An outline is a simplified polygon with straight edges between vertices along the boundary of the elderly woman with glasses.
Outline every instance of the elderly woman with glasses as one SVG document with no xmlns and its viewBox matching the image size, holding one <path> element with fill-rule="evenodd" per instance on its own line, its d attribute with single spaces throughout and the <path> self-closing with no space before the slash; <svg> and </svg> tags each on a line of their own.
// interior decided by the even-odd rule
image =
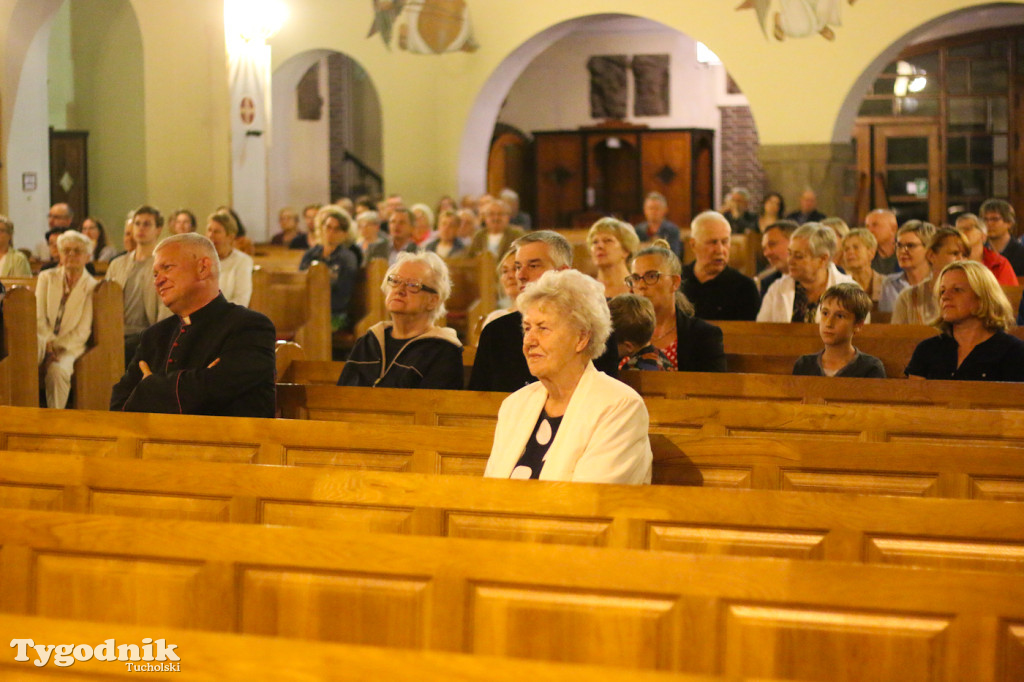
<svg viewBox="0 0 1024 682">
<path fill-rule="evenodd" d="M 638 252 L 631 265 L 632 272 L 625 280 L 631 292 L 648 298 L 655 308 L 655 329 L 650 343 L 666 354 L 677 371 L 726 372 L 726 363 L 721 329 L 695 317 L 693 304 L 679 290 L 682 268 L 681 263 L 666 241 L 658 239 L 650 246 Z"/>
<path fill-rule="evenodd" d="M 463 385 L 462 346 L 452 328 L 436 326 L 437 321 L 444 318 L 446 312 L 444 304 L 451 292 L 451 284 L 447 267 L 442 259 L 433 252 L 399 254 L 395 263 L 388 270 L 381 286 L 391 321 L 378 323 L 357 341 L 338 380 L 338 385 L 436 389 L 461 389 Z"/>
<path fill-rule="evenodd" d="M 85 351 L 87 342 L 91 335 L 93 314 L 92 294 L 98 282 L 84 271 L 93 247 L 87 236 L 75 231 L 66 231 L 57 240 L 59 266 L 40 273 L 36 287 L 38 364 L 44 379 L 47 407 L 64 409 L 70 392 L 74 363 Z"/>
<path fill-rule="evenodd" d="M 635 484 L 650 483 L 652 456 L 648 435 L 649 417 L 642 398 L 629 387 L 596 369 L 592 360 L 603 353 L 612 327 L 603 285 L 576 270 L 550 270 L 525 288 L 516 301 L 522 315 L 523 351 L 530 373 L 539 380 L 506 397 L 500 408 L 492 449 L 485 471 L 485 477 Z"/>
</svg>

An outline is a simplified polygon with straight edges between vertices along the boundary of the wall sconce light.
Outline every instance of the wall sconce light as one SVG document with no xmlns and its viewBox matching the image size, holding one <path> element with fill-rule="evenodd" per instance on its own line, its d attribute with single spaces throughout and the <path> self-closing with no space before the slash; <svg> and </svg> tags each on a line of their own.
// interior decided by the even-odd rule
<svg viewBox="0 0 1024 682">
<path fill-rule="evenodd" d="M 282 27 L 287 19 L 289 12 L 287 5 L 280 0 L 225 0 L 225 27 L 229 36 L 237 36 L 247 42 L 264 42 L 277 33 Z"/>
<path fill-rule="evenodd" d="M 917 93 L 923 91 L 927 85 L 926 71 L 907 62 L 901 60 L 897 62 L 897 73 L 898 75 L 893 84 L 893 92 L 896 97 L 906 97 L 908 93 Z"/>
</svg>

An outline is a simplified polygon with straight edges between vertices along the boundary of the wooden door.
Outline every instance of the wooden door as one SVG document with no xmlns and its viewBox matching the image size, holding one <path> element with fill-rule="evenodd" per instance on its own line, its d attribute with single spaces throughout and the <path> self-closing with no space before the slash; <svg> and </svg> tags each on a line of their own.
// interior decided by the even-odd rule
<svg viewBox="0 0 1024 682">
<path fill-rule="evenodd" d="M 639 154 L 636 134 L 609 134 L 588 134 L 587 170 L 588 209 L 629 220 L 631 215 L 637 211 L 639 191 Z"/>
<path fill-rule="evenodd" d="M 693 216 L 693 168 L 692 137 L 689 131 L 650 131 L 643 135 L 641 156 L 642 182 L 642 195 L 656 190 L 667 198 L 668 205 L 668 219 L 683 228 L 687 228 Z"/>
<path fill-rule="evenodd" d="M 858 137 L 859 166 L 866 163 L 865 158 L 869 156 L 870 167 L 858 167 L 858 175 L 869 179 L 870 208 L 887 207 L 894 211 L 900 224 L 911 219 L 925 220 L 941 226 L 945 219 L 945 188 L 943 183 L 939 123 L 918 121 L 907 123 L 879 123 L 870 125 L 870 138 L 861 129 Z M 871 140 L 870 155 L 865 150 L 867 139 Z"/>
<path fill-rule="evenodd" d="M 584 210 L 584 174 L 581 162 L 583 158 L 583 137 L 577 133 L 536 134 L 537 227 L 545 228 L 570 227 L 574 215 Z"/>
<path fill-rule="evenodd" d="M 56 131 L 51 128 L 50 133 L 50 204 L 67 203 L 74 212 L 73 226 L 79 226 L 89 211 L 87 146 L 88 131 Z"/>
</svg>

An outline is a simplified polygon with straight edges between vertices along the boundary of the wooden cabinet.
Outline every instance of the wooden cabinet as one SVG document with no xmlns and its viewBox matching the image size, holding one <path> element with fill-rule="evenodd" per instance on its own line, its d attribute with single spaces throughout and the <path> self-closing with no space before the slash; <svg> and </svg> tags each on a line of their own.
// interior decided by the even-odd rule
<svg viewBox="0 0 1024 682">
<path fill-rule="evenodd" d="M 685 228 L 695 214 L 713 207 L 713 153 L 714 131 L 703 129 L 677 129 L 653 130 L 644 128 L 600 126 L 572 131 L 547 131 L 534 133 L 535 145 L 538 227 L 549 228 L 579 226 L 598 214 L 615 215 L 631 222 L 642 220 L 643 196 L 656 190 L 666 196 L 669 206 L 668 219 Z"/>
</svg>

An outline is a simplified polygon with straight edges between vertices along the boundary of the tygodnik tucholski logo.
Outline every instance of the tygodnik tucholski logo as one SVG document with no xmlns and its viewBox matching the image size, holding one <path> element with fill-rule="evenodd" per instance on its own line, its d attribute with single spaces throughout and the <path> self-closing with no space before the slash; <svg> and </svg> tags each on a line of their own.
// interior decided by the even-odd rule
<svg viewBox="0 0 1024 682">
<path fill-rule="evenodd" d="M 115 639 L 108 639 L 97 645 L 82 644 L 36 645 L 32 639 L 11 639 L 10 646 L 16 649 L 15 661 L 26 662 L 31 660 L 29 650 L 34 654 L 33 666 L 44 667 L 51 661 L 58 667 L 70 667 L 77 661 L 88 661 L 94 658 L 99 661 L 124 662 L 130 672 L 180 672 L 180 658 L 175 651 L 177 644 L 167 644 L 165 639 L 154 639 L 146 637 L 142 639 L 142 644 L 116 644 Z"/>
</svg>

